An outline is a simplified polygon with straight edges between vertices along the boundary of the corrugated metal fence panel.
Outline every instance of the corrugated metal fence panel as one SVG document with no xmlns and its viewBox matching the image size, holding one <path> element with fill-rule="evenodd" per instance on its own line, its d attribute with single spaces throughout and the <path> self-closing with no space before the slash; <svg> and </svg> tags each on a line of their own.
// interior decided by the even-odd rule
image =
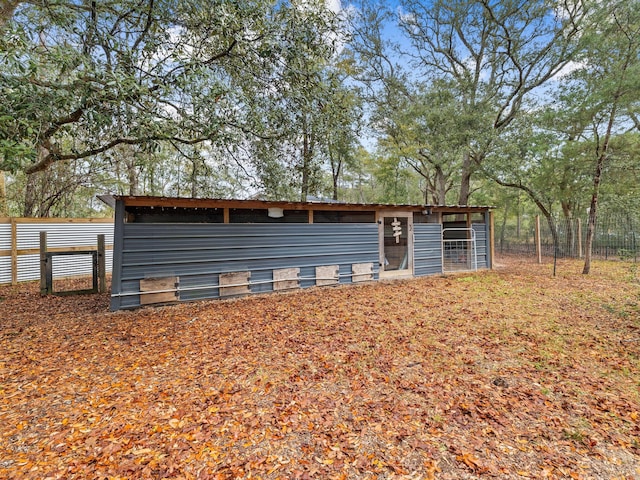
<svg viewBox="0 0 640 480">
<path fill-rule="evenodd" d="M 11 257 L 9 255 L 11 251 L 11 227 L 10 223 L 0 223 L 0 284 L 9 283 L 11 282 Z"/>
<path fill-rule="evenodd" d="M 140 279 L 169 276 L 179 276 L 181 289 L 205 287 L 201 289 L 180 291 L 181 300 L 190 300 L 219 297 L 218 286 L 220 273 L 251 271 L 251 292 L 265 292 L 273 290 L 272 273 L 274 269 L 289 268 L 300 268 L 300 287 L 315 286 L 315 267 L 325 265 L 339 265 L 340 283 L 351 283 L 351 264 L 373 262 L 377 278 L 378 252 L 378 224 L 125 224 L 122 257 L 121 293 L 138 292 Z M 122 296 L 121 308 L 139 306 L 139 296 Z"/>
<path fill-rule="evenodd" d="M 31 219 L 26 223 L 21 223 L 20 219 L 16 219 L 17 251 L 32 250 L 39 250 L 39 235 L 41 231 L 47 231 L 47 248 L 52 249 L 61 249 L 75 247 L 97 248 L 97 235 L 104 234 L 107 248 L 105 255 L 106 272 L 111 273 L 113 253 L 111 249 L 113 242 L 113 223 L 71 222 L 52 223 L 48 221 L 40 223 Z M 92 264 L 90 255 L 79 255 L 81 256 L 54 257 L 54 278 L 61 278 L 92 274 Z M 17 259 L 17 279 L 20 282 L 40 279 L 40 273 L 39 254 L 22 252 Z M 0 224 L 0 251 L 11 252 L 11 224 Z M 2 255 L 0 259 L 0 284 L 11 283 L 11 257 Z"/>
<path fill-rule="evenodd" d="M 0 285 L 2 284 L 11 283 L 11 257 L 5 256 L 0 256 Z"/>
<path fill-rule="evenodd" d="M 10 252 L 11 248 L 11 223 L 0 223 L 0 252 Z"/>
<path fill-rule="evenodd" d="M 483 269 L 488 267 L 488 248 L 487 241 L 486 224 L 481 224 L 472 224 L 472 227 L 475 233 L 476 241 L 476 245 L 477 267 Z"/>
<path fill-rule="evenodd" d="M 72 223 L 34 223 L 22 224 L 18 223 L 17 228 L 17 239 L 18 249 L 28 249 L 39 248 L 39 234 L 42 230 L 47 232 L 47 248 L 59 248 L 85 246 L 97 246 L 97 234 L 105 234 L 105 245 L 113 245 L 113 224 L 107 223 Z"/>
<path fill-rule="evenodd" d="M 414 276 L 424 276 L 442 273 L 442 226 L 439 224 L 414 224 Z"/>
<path fill-rule="evenodd" d="M 40 279 L 40 273 L 39 254 L 31 254 L 29 255 L 19 255 L 17 260 L 18 276 L 17 280 L 20 282 Z"/>
</svg>

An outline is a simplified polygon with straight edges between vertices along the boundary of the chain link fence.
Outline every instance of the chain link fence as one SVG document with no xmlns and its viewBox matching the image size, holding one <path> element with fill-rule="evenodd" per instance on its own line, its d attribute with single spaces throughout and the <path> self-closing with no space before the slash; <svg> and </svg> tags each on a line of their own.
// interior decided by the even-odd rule
<svg viewBox="0 0 640 480">
<path fill-rule="evenodd" d="M 640 221 L 628 215 L 603 215 L 597 220 L 591 255 L 595 258 L 631 260 L 637 262 L 640 258 Z M 540 234 L 540 249 L 543 256 L 556 256 L 560 258 L 580 258 L 584 256 L 587 228 L 587 218 L 559 219 L 554 219 L 553 224 L 557 241 L 554 243 L 554 233 L 546 218 L 539 216 Z M 536 216 L 525 217 L 517 219 L 496 222 L 495 229 L 495 248 L 498 253 L 532 256 L 537 255 L 536 246 Z"/>
</svg>

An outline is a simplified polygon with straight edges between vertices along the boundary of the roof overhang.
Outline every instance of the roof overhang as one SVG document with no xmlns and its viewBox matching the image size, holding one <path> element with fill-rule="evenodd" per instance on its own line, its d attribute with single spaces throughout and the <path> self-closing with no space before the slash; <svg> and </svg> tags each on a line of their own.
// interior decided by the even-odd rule
<svg viewBox="0 0 640 480">
<path fill-rule="evenodd" d="M 375 204 L 353 203 L 319 202 L 298 202 L 261 200 L 217 199 L 147 196 L 114 196 L 100 195 L 99 199 L 111 206 L 115 206 L 116 201 L 122 201 L 125 207 L 178 208 L 209 209 L 229 208 L 240 209 L 257 209 L 280 208 L 284 210 L 370 211 L 421 211 L 428 210 L 432 213 L 463 213 L 484 212 L 494 207 L 486 206 L 457 206 L 435 205 L 401 204 Z"/>
</svg>

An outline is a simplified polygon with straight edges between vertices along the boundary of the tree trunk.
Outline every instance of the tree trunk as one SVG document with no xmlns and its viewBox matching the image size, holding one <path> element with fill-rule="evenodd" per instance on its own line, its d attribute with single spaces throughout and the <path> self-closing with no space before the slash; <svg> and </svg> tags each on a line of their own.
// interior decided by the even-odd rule
<svg viewBox="0 0 640 480">
<path fill-rule="evenodd" d="M 593 238 L 595 234 L 595 228 L 596 224 L 599 189 L 605 156 L 602 154 L 598 159 L 594 176 L 593 185 L 593 191 L 590 205 L 585 243 L 585 260 L 582 274 L 590 274 Z"/>
<path fill-rule="evenodd" d="M 551 232 L 554 249 L 554 255 L 556 258 L 558 253 L 559 247 L 559 239 L 558 235 L 557 226 L 553 219 L 551 213 L 546 209 L 541 209 L 542 212 L 546 219 Z M 555 275 L 555 265 L 554 267 L 554 277 Z"/>
<path fill-rule="evenodd" d="M 500 252 L 502 253 L 503 252 L 506 230 L 507 218 L 510 208 L 510 201 L 507 201 L 505 205 L 503 217 L 502 222 L 500 229 Z"/>
<path fill-rule="evenodd" d="M 609 143 L 612 135 L 617 109 L 618 102 L 620 95 L 620 88 L 614 97 L 614 101 L 611 109 L 606 132 L 603 139 L 602 147 L 599 152 L 593 179 L 593 187 L 585 243 L 585 260 L 582 274 L 589 274 L 590 272 L 593 240 L 595 233 L 599 191 L 604 164 L 608 155 Z"/>
<path fill-rule="evenodd" d="M 4 27 L 8 21 L 10 21 L 18 5 L 23 2 L 19 0 L 3 0 L 0 4 L 0 33 L 4 28 Z"/>
<path fill-rule="evenodd" d="M 332 197 L 334 201 L 338 201 L 338 191 L 339 177 L 341 173 L 342 164 L 342 160 L 336 160 L 331 152 L 330 156 L 332 172 L 333 194 Z"/>
<path fill-rule="evenodd" d="M 139 189 L 139 182 L 138 173 L 136 169 L 136 163 L 134 157 L 126 162 L 129 191 L 129 195 L 134 196 L 138 195 Z"/>
<path fill-rule="evenodd" d="M 35 173 L 31 174 L 28 174 L 25 189 L 23 210 L 22 215 L 27 218 L 36 216 L 36 206 L 38 202 L 37 196 L 38 198 L 37 188 L 38 182 L 36 177 L 40 173 Z"/>
<path fill-rule="evenodd" d="M 564 254 L 574 257 L 575 245 L 574 246 L 575 240 L 573 210 L 571 203 L 563 201 L 561 204 L 564 219 L 566 226 L 566 239 L 564 243 Z"/>
<path fill-rule="evenodd" d="M 191 159 L 192 163 L 191 179 L 191 197 L 193 198 L 197 198 L 197 189 L 198 169 L 197 160 L 195 159 Z"/>
<path fill-rule="evenodd" d="M 309 132 L 308 125 L 305 118 L 303 121 L 303 137 L 302 166 L 301 197 L 300 196 L 302 202 L 306 202 L 309 194 L 310 180 L 310 172 L 312 165 L 315 143 L 314 133 Z"/>
<path fill-rule="evenodd" d="M 463 157 L 463 162 L 461 176 L 460 192 L 459 194 L 458 205 L 463 206 L 469 204 L 469 199 L 471 190 L 470 184 L 472 173 L 472 161 L 471 156 L 467 151 Z"/>
<path fill-rule="evenodd" d="M 305 132 L 303 135 L 302 170 L 301 190 L 301 194 L 300 198 L 301 202 L 306 202 L 308 195 L 309 171 L 308 173 L 309 165 L 308 161 L 309 153 L 309 141 L 308 134 Z"/>
<path fill-rule="evenodd" d="M 447 192 L 446 183 L 446 178 L 442 169 L 439 165 L 435 167 L 436 176 L 435 180 L 436 188 L 436 198 L 434 198 L 434 205 L 446 205 L 446 190 Z"/>
</svg>

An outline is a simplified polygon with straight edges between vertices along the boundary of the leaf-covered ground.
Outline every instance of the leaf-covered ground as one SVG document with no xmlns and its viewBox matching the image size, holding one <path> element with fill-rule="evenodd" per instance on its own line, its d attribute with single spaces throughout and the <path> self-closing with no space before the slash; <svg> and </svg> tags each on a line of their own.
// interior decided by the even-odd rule
<svg viewBox="0 0 640 480">
<path fill-rule="evenodd" d="M 128 479 L 133 478 L 413 478 L 417 479 L 512 478 L 640 478 L 640 282 L 635 265 L 621 262 L 595 263 L 590 277 L 581 275 L 579 262 L 562 262 L 554 279 L 550 266 L 505 259 L 495 271 L 346 287 L 314 289 L 292 293 L 109 313 L 107 296 L 39 297 L 36 284 L 0 288 L 0 478 Z"/>
</svg>

